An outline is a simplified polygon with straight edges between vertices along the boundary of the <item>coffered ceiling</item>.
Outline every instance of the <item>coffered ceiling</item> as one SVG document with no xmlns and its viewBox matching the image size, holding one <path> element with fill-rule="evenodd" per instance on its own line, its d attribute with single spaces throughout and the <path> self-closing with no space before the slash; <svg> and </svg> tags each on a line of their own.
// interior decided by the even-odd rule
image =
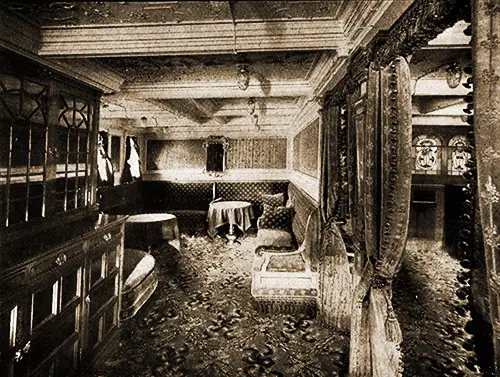
<svg viewBox="0 0 500 377">
<path fill-rule="evenodd" d="M 248 101 L 254 99 L 259 128 L 284 130 L 295 122 L 310 100 L 321 94 L 346 62 L 348 55 L 370 35 L 394 21 L 413 0 L 331 0 L 327 1 L 178 1 L 156 2 L 6 2 L 0 10 L 0 43 L 4 47 L 23 51 L 104 90 L 101 117 L 105 120 L 142 127 L 185 129 L 191 127 L 210 129 L 256 129 L 255 117 L 250 115 Z M 248 88 L 242 89 L 238 86 L 237 74 L 239 65 L 244 65 L 248 72 Z"/>
</svg>

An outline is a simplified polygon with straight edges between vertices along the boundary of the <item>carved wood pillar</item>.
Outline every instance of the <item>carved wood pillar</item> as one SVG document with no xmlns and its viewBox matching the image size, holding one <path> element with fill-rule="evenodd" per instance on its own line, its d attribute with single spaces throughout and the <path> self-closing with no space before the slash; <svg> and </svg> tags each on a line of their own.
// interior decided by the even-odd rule
<svg viewBox="0 0 500 377">
<path fill-rule="evenodd" d="M 477 175 L 480 215 L 484 241 L 485 257 L 489 290 L 490 315 L 493 331 L 493 339 L 496 375 L 500 375 L 500 237 L 499 233 L 500 221 L 500 105 L 500 41 L 497 33 L 500 28 L 500 2 L 492 0 L 478 0 L 473 2 L 473 31 L 474 125 L 477 166 Z"/>
</svg>

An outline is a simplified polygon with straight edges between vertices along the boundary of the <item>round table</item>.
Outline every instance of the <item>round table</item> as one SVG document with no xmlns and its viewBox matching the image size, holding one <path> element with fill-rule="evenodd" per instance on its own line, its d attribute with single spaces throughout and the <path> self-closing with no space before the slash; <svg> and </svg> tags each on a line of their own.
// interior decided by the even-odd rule
<svg viewBox="0 0 500 377">
<path fill-rule="evenodd" d="M 125 248 L 132 248 L 149 250 L 157 240 L 166 240 L 174 247 L 179 250 L 180 246 L 179 231 L 176 216 L 166 213 L 148 213 L 130 216 L 126 221 L 125 226 Z"/>
<path fill-rule="evenodd" d="M 236 238 L 234 231 L 235 224 L 242 232 L 246 232 L 251 225 L 251 220 L 253 217 L 253 212 L 252 203 L 245 201 L 220 201 L 211 203 L 209 206 L 207 218 L 208 224 L 208 231 L 209 236 L 214 237 L 217 232 L 217 228 L 229 222 L 229 233 L 226 235 L 231 245 Z"/>
</svg>

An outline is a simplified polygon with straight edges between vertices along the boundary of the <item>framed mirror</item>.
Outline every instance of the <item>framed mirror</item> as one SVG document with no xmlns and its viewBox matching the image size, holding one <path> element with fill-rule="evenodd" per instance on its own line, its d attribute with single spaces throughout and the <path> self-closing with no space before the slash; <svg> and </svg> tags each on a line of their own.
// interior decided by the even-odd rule
<svg viewBox="0 0 500 377">
<path fill-rule="evenodd" d="M 221 173 L 225 171 L 226 165 L 226 153 L 229 147 L 229 143 L 226 137 L 220 136 L 209 136 L 203 145 L 206 150 L 206 154 L 207 154 L 205 171 L 209 173 Z"/>
</svg>

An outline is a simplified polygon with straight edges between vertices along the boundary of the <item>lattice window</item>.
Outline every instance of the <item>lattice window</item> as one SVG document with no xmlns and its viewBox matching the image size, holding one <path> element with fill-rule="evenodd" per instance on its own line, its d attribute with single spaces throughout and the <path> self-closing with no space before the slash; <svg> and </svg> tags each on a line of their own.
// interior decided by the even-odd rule
<svg viewBox="0 0 500 377">
<path fill-rule="evenodd" d="M 436 175 L 440 173 L 441 159 L 441 142 L 437 136 L 420 135 L 414 138 L 413 141 L 412 156 L 414 160 L 413 174 L 421 174 Z"/>
<path fill-rule="evenodd" d="M 469 145 L 465 136 L 459 135 L 454 137 L 449 141 L 448 146 L 448 175 L 461 175 L 469 169 L 466 166 L 467 161 L 471 158 L 471 154 L 466 151 L 466 149 Z"/>
<path fill-rule="evenodd" d="M 57 211 L 64 211 L 86 206 L 88 201 L 88 194 L 90 174 L 89 169 L 90 160 L 89 151 L 89 133 L 91 128 L 92 110 L 92 105 L 90 100 L 81 98 L 69 93 L 61 92 L 59 109 L 58 124 L 55 128 L 55 153 L 56 165 L 55 204 Z"/>
<path fill-rule="evenodd" d="M 48 86 L 26 79 L 1 73 L 0 78 L 0 184 L 3 190 L 0 194 L 0 221 L 7 226 L 45 216 L 46 198 L 47 193 L 46 188 L 47 171 L 46 167 L 48 132 L 47 112 Z"/>
</svg>

